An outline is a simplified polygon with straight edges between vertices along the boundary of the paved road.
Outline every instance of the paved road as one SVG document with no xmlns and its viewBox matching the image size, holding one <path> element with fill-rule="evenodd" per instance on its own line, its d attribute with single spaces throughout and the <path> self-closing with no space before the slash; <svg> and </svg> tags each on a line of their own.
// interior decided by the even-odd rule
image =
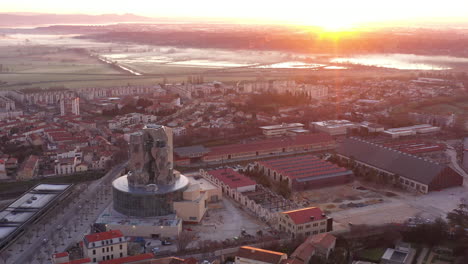
<svg viewBox="0 0 468 264">
<path fill-rule="evenodd" d="M 464 186 L 467 186 L 468 188 L 468 173 L 459 165 L 457 157 L 457 152 L 452 148 L 447 148 L 446 150 L 446 154 L 450 157 L 452 168 L 454 169 L 464 177 Z"/>
<path fill-rule="evenodd" d="M 120 172 L 126 167 L 127 162 L 113 168 L 102 178 L 78 190 L 81 192 L 66 208 L 62 213 L 49 218 L 47 225 L 35 224 L 41 230 L 33 234 L 33 236 L 29 241 L 22 245 L 18 243 L 11 245 L 7 250 L 13 256 L 8 260 L 7 264 L 26 263 L 49 263 L 48 259 L 54 252 L 63 252 L 70 246 L 80 241 L 84 235 L 88 233 L 91 225 L 110 202 L 111 198 L 110 191 L 110 184 L 115 177 L 120 175 Z M 54 247 L 53 242 L 55 240 L 59 241 Z M 47 238 L 47 242 L 43 241 Z"/>
</svg>

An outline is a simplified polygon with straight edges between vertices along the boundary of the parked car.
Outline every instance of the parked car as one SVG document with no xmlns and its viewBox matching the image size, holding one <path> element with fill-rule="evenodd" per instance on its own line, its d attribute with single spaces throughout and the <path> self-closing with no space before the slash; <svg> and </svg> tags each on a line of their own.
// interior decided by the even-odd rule
<svg viewBox="0 0 468 264">
<path fill-rule="evenodd" d="M 172 242 L 171 242 L 167 240 L 163 240 L 162 243 L 162 245 L 166 246 L 167 245 L 172 245 Z"/>
</svg>

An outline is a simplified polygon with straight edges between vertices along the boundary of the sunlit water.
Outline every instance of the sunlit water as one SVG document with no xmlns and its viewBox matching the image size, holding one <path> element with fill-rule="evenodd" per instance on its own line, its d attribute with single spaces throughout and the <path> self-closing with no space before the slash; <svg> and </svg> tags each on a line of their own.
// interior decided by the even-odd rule
<svg viewBox="0 0 468 264">
<path fill-rule="evenodd" d="M 409 54 L 374 54 L 370 55 L 361 55 L 349 57 L 340 57 L 331 59 L 330 62 L 335 63 L 357 64 L 361 65 L 382 67 L 387 68 L 391 68 L 403 70 L 448 70 L 452 68 L 447 65 L 453 63 L 468 63 L 468 58 L 445 56 L 429 56 Z"/>
<path fill-rule="evenodd" d="M 468 58 L 445 56 L 429 56 L 409 54 L 376 54 L 333 57 L 323 53 L 318 57 L 314 54 L 303 54 L 290 52 L 245 50 L 211 49 L 145 45 L 112 43 L 108 43 L 85 39 L 76 39 L 74 35 L 45 35 L 23 34 L 9 34 L 0 38 L 0 46 L 14 46 L 23 47 L 40 45 L 82 48 L 88 49 L 108 60 L 130 66 L 133 70 L 143 66 L 142 72 L 146 72 L 144 67 L 151 67 L 155 65 L 168 65 L 184 67 L 217 68 L 226 68 L 245 67 L 261 69 L 278 69 L 343 70 L 353 68 L 349 64 L 372 66 L 405 70 L 447 70 L 458 67 L 464 64 L 468 66 Z"/>
</svg>

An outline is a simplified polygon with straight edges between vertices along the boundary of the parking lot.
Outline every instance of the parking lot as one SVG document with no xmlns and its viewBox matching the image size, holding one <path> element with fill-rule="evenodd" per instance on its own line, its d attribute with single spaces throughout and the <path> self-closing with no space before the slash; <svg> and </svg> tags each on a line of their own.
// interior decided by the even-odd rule
<svg viewBox="0 0 468 264">
<path fill-rule="evenodd" d="M 205 240 L 222 241 L 226 239 L 232 239 L 241 236 L 242 230 L 251 235 L 255 235 L 257 231 L 262 230 L 263 233 L 266 233 L 267 225 L 257 219 L 253 216 L 248 214 L 232 201 L 224 197 L 222 201 L 224 208 L 218 209 L 213 209 L 208 211 L 201 224 L 197 225 L 188 225 L 184 227 L 187 228 L 197 233 L 197 240 Z"/>
</svg>

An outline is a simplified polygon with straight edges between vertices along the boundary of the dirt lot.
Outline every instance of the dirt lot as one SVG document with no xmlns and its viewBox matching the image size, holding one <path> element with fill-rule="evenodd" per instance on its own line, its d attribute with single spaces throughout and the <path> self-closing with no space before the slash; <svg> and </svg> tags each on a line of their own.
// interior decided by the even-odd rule
<svg viewBox="0 0 468 264">
<path fill-rule="evenodd" d="M 358 208 L 386 202 L 392 197 L 397 197 L 401 195 L 409 195 L 411 194 L 406 194 L 400 190 L 396 190 L 392 188 L 385 188 L 381 186 L 374 186 L 370 184 L 356 181 L 354 183 L 343 185 L 294 193 L 292 199 L 305 207 L 310 206 L 316 206 L 327 212 L 335 212 L 353 208 Z"/>
</svg>

